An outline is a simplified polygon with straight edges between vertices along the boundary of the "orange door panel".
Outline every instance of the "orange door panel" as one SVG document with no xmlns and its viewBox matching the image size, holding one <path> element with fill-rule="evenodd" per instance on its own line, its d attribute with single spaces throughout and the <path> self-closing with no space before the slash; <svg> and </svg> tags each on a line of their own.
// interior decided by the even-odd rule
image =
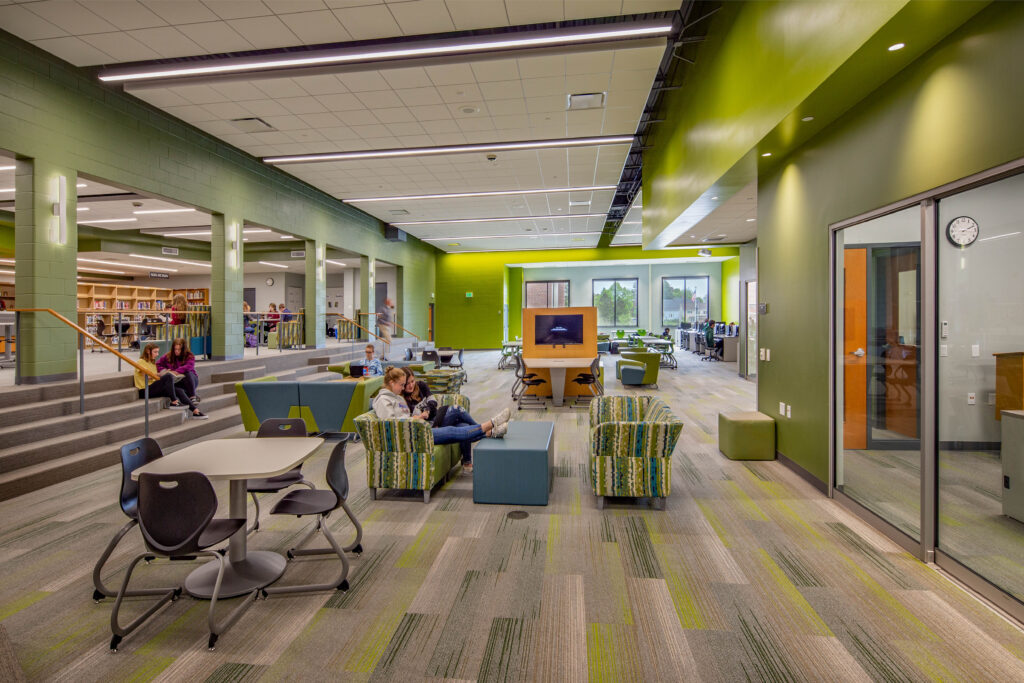
<svg viewBox="0 0 1024 683">
<path fill-rule="evenodd" d="M 867 442 L 867 249 L 845 249 L 844 254 L 844 300 L 843 304 L 844 324 L 844 377 L 843 448 L 848 449 L 866 449 Z"/>
</svg>

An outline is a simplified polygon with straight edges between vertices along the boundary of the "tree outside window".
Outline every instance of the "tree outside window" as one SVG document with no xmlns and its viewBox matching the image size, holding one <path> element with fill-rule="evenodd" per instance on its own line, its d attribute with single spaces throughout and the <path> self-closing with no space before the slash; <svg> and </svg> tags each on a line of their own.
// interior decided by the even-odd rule
<svg viewBox="0 0 1024 683">
<path fill-rule="evenodd" d="M 694 323 L 708 320 L 709 300 L 709 279 L 706 275 L 698 277 L 678 277 L 662 279 L 662 326 L 675 327 L 681 322 L 688 323 Z"/>
<path fill-rule="evenodd" d="M 593 305 L 597 308 L 598 326 L 634 327 L 638 325 L 637 318 L 638 307 L 637 303 L 638 279 L 596 279 L 592 281 L 593 291 Z"/>
</svg>

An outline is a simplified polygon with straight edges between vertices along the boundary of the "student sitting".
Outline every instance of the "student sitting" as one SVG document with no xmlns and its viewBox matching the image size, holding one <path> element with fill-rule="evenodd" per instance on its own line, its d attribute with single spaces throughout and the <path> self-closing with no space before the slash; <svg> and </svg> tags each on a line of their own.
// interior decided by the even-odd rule
<svg viewBox="0 0 1024 683">
<path fill-rule="evenodd" d="M 385 374 L 381 361 L 374 356 L 375 350 L 373 344 L 367 344 L 364 350 L 365 354 L 364 358 L 357 362 L 351 364 L 353 375 L 364 374 L 363 367 L 366 376 L 380 376 Z"/>
<path fill-rule="evenodd" d="M 134 383 L 139 392 L 139 397 L 144 399 L 147 383 L 149 387 L 149 397 L 166 397 L 170 399 L 170 408 L 175 409 L 191 408 L 191 416 L 196 419 L 208 419 L 191 400 L 184 390 L 178 388 L 175 384 L 176 379 L 183 376 L 169 370 L 159 371 L 155 364 L 159 348 L 156 344 L 150 343 L 143 348 L 138 364 L 154 374 L 159 374 L 159 380 L 153 380 L 150 376 L 138 369 L 134 370 Z"/>
<path fill-rule="evenodd" d="M 168 370 L 183 376 L 178 384 L 178 388 L 182 389 L 194 404 L 200 401 L 196 391 L 198 384 L 198 376 L 195 370 L 195 359 L 184 338 L 175 338 L 172 343 L 170 351 L 158 359 L 156 365 L 159 371 Z"/>
</svg>

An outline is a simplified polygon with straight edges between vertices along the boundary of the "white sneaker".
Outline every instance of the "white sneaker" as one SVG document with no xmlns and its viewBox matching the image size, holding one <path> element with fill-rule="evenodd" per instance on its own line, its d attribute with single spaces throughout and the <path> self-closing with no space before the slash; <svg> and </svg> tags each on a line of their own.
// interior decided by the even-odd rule
<svg viewBox="0 0 1024 683">
<path fill-rule="evenodd" d="M 501 438 L 507 433 L 508 427 L 508 423 L 504 422 L 493 429 L 490 435 L 491 438 Z"/>
<path fill-rule="evenodd" d="M 507 407 L 500 412 L 495 416 L 491 418 L 491 421 L 494 426 L 497 427 L 506 423 L 509 421 L 511 414 L 510 409 Z"/>
</svg>

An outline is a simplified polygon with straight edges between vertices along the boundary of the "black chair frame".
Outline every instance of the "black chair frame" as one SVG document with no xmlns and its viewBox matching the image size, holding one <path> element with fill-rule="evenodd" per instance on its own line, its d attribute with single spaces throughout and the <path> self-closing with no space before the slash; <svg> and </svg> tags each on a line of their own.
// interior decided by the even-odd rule
<svg viewBox="0 0 1024 683">
<path fill-rule="evenodd" d="M 260 505 L 257 493 L 275 493 L 295 485 L 302 485 L 315 490 L 315 485 L 302 477 L 301 465 L 284 474 L 273 477 L 261 479 L 251 479 L 247 481 L 247 490 L 255 506 L 255 517 L 253 525 L 247 529 L 247 535 L 259 531 Z M 299 418 L 272 418 L 262 421 L 255 438 L 272 438 L 303 437 L 307 436 L 305 420 Z"/>
</svg>

